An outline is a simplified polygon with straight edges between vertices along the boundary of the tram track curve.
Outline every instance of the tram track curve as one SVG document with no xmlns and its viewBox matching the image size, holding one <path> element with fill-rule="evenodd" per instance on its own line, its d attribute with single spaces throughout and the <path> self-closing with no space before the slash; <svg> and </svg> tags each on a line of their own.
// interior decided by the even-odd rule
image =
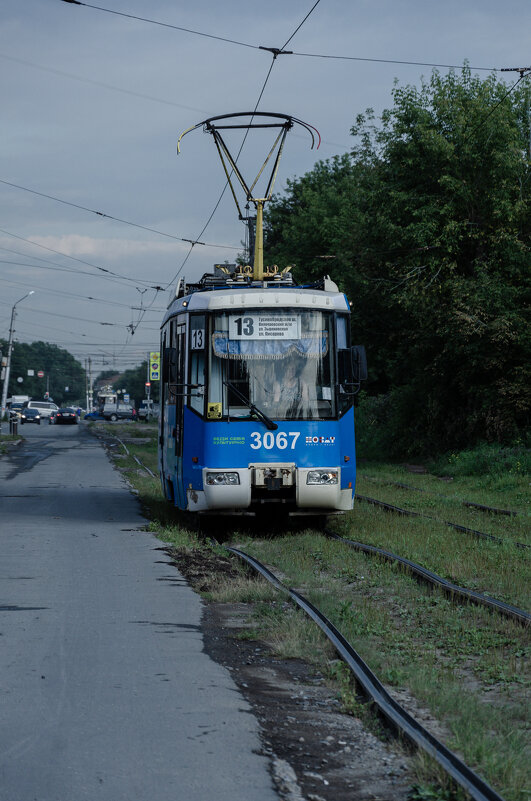
<svg viewBox="0 0 531 801">
<path fill-rule="evenodd" d="M 341 658 L 349 667 L 366 696 L 371 699 L 385 719 L 412 742 L 436 760 L 453 780 L 467 791 L 474 801 L 503 801 L 502 797 L 456 755 L 435 737 L 399 704 L 392 697 L 354 648 L 328 618 L 316 607 L 299 593 L 284 583 L 268 568 L 253 557 L 241 550 L 228 545 L 224 545 L 225 550 L 242 560 L 278 590 L 288 594 L 292 601 L 308 615 L 319 627 L 332 644 Z"/>
<path fill-rule="evenodd" d="M 372 497 L 355 493 L 355 499 L 360 500 L 388 511 L 405 516 L 420 518 L 443 524 L 458 531 L 475 536 L 476 538 L 483 539 L 500 544 L 509 544 L 524 550 L 530 549 L 531 545 L 513 540 L 500 538 L 493 535 L 452 522 L 443 520 L 418 512 L 412 510 L 408 510 L 382 501 Z"/>
<path fill-rule="evenodd" d="M 531 615 L 523 610 L 484 594 L 456 585 L 424 567 L 408 559 L 381 548 L 342 537 L 331 530 L 325 528 L 322 533 L 329 538 L 343 543 L 357 550 L 369 555 L 378 556 L 388 561 L 395 562 L 401 565 L 414 575 L 432 586 L 437 586 L 452 599 L 459 598 L 463 600 L 487 607 L 525 626 L 531 624 Z"/>
</svg>

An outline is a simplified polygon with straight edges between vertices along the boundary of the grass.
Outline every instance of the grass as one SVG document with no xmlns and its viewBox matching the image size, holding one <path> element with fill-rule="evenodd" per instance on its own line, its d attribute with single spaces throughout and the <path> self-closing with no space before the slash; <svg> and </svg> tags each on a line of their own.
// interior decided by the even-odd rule
<svg viewBox="0 0 531 801">
<path fill-rule="evenodd" d="M 19 441 L 22 435 L 0 434 L 0 455 L 6 454 L 9 450 L 9 444 L 15 442 Z"/>
<path fill-rule="evenodd" d="M 330 618 L 384 683 L 441 722 L 445 744 L 456 751 L 508 801 L 528 800 L 529 762 L 526 746 L 529 633 L 523 627 L 481 607 L 454 604 L 443 595 L 419 584 L 395 564 L 372 558 L 310 530 L 270 537 L 240 530 L 233 535 L 240 546 L 273 568 L 288 585 L 300 590 Z M 432 474 L 412 475 L 399 465 L 364 463 L 357 491 L 392 503 L 495 534 L 505 541 L 500 545 L 465 535 L 432 520 L 398 517 L 360 501 L 349 515 L 332 520 L 334 528 L 342 535 L 385 548 L 420 563 L 458 584 L 489 594 L 529 610 L 529 556 L 511 541 L 529 541 L 528 477 L 520 472 L 456 475 L 451 482 L 443 482 Z M 220 602 L 249 602 L 253 617 L 241 637 L 258 637 L 268 643 L 278 657 L 306 659 L 331 678 L 347 712 L 374 723 L 369 707 L 362 703 L 352 679 L 323 635 L 307 617 L 272 588 L 239 568 L 234 576 L 215 577 L 205 588 L 205 597 Z M 133 453 L 156 473 L 155 434 L 152 443 L 129 442 L 131 426 L 109 426 L 111 433 L 128 437 L 129 458 L 121 448 L 111 449 L 123 457 L 115 460 L 136 487 L 158 535 L 184 553 L 197 553 L 205 562 L 216 557 L 162 498 L 158 481 L 148 476 L 132 458 Z M 410 797 L 422 800 L 464 797 L 452 791 L 439 767 L 420 752 L 415 759 L 417 782 Z M 465 508 L 463 499 L 518 511 L 518 518 L 499 517 Z M 412 484 L 429 492 L 408 491 L 395 486 L 396 482 Z M 141 439 L 147 427 L 137 427 Z"/>
</svg>

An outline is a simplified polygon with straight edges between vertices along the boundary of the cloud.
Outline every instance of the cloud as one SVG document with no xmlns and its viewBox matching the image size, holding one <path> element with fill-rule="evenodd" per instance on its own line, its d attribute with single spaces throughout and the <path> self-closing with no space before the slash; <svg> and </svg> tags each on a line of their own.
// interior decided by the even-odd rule
<svg viewBox="0 0 531 801">
<path fill-rule="evenodd" d="M 103 258 L 111 260 L 118 260 L 127 258 L 168 255 L 173 256 L 177 253 L 186 253 L 189 247 L 188 243 L 172 242 L 156 242 L 148 240 L 141 240 L 110 238 L 97 238 L 75 234 L 70 234 L 61 236 L 33 236 L 27 237 L 34 243 L 53 250 L 65 255 L 80 258 Z"/>
</svg>

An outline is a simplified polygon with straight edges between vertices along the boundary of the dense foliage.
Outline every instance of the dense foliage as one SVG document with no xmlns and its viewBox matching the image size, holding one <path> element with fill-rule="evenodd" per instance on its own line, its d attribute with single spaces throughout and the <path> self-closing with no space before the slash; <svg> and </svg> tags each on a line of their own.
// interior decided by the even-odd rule
<svg viewBox="0 0 531 801">
<path fill-rule="evenodd" d="M 146 360 L 138 367 L 125 371 L 113 385 L 113 389 L 126 389 L 129 394 L 131 399 L 135 401 L 136 409 L 140 406 L 141 400 L 147 397 L 145 383 L 147 379 L 148 371 L 148 365 Z M 153 401 L 158 402 L 159 398 L 159 381 L 151 381 L 150 396 Z"/>
<path fill-rule="evenodd" d="M 48 388 L 50 397 L 59 405 L 85 405 L 86 389 L 85 371 L 80 363 L 67 351 L 53 344 L 39 341 L 32 343 L 15 343 L 12 353 L 9 385 L 7 397 L 14 395 L 28 395 L 35 400 L 42 400 Z M 7 355 L 7 342 L 0 339 L 0 350 Z M 44 371 L 44 377 L 38 378 L 37 371 Z M 34 370 L 34 376 L 28 376 L 28 370 Z"/>
<path fill-rule="evenodd" d="M 529 131 L 528 100 L 521 85 L 508 94 L 508 87 L 493 76 L 481 80 L 464 67 L 462 74 L 434 75 L 419 88 L 394 86 L 394 107 L 376 121 L 371 110 L 358 117 L 352 131 L 356 143 L 350 154 L 317 164 L 310 173 L 289 183 L 285 196 L 274 198 L 267 214 L 265 247 L 268 263 L 295 264 L 294 273 L 300 283 L 329 272 L 353 302 L 353 337 L 367 346 L 370 371 L 364 416 L 377 427 L 383 449 L 389 454 L 420 453 L 464 446 L 482 440 L 510 443 L 521 435 L 529 421 L 530 396 L 528 311 L 530 295 L 529 257 L 531 165 L 528 151 Z"/>
</svg>

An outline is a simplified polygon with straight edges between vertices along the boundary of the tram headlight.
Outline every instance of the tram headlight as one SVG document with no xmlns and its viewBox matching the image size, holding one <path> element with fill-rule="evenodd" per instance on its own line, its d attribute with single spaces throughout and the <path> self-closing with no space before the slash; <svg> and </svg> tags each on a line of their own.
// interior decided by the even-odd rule
<svg viewBox="0 0 531 801">
<path fill-rule="evenodd" d="M 213 485 L 217 486 L 222 485 L 230 485 L 232 486 L 241 484 L 238 472 L 225 472 L 219 471 L 217 472 L 207 472 L 206 477 L 206 483 L 209 485 Z"/>
<path fill-rule="evenodd" d="M 334 485 L 338 483 L 338 471 L 316 470 L 308 471 L 306 485 Z"/>
</svg>

